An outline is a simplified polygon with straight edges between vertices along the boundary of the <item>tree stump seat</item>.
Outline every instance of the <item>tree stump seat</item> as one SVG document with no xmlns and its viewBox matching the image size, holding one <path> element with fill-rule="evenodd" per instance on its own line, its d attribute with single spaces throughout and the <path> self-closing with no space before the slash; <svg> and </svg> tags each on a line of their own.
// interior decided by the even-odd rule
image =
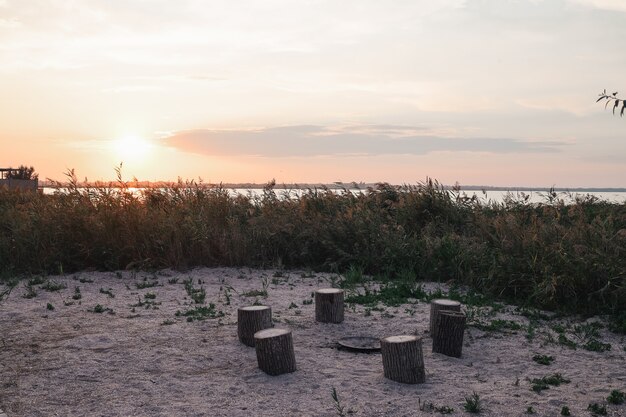
<svg viewBox="0 0 626 417">
<path fill-rule="evenodd" d="M 431 306 L 430 313 L 430 319 L 429 328 L 430 334 L 434 339 L 437 329 L 437 317 L 440 311 L 455 311 L 459 312 L 461 307 L 461 303 L 457 301 L 446 299 L 436 299 L 431 301 L 430 306 Z"/>
<path fill-rule="evenodd" d="M 422 348 L 422 339 L 412 335 L 401 335 L 399 336 L 392 336 L 381 339 L 381 349 L 383 364 L 384 376 L 389 379 L 398 382 L 410 384 L 425 383 L 425 371 Z"/>
<path fill-rule="evenodd" d="M 256 353 L 259 368 L 266 373 L 273 376 L 289 373 L 296 371 L 296 364 L 291 331 L 286 329 L 280 329 L 275 328 L 258 331 L 254 336 Z"/>
<path fill-rule="evenodd" d="M 317 322 L 326 323 L 339 323 L 343 322 L 344 316 L 344 290 L 333 288 L 327 288 L 325 289 L 320 289 L 315 292 L 315 318 Z"/>
<path fill-rule="evenodd" d="M 238 337 L 241 342 L 246 345 L 252 347 L 255 345 L 255 341 L 254 337 L 255 333 L 261 330 L 267 329 L 273 326 L 272 321 L 271 308 L 268 306 L 246 306 L 238 309 L 238 318 L 237 322 L 238 326 Z"/>
<path fill-rule="evenodd" d="M 466 318 L 464 313 L 453 311 L 440 311 L 437 318 L 436 331 L 433 339 L 432 352 L 442 354 L 453 357 L 461 357 Z"/>
</svg>

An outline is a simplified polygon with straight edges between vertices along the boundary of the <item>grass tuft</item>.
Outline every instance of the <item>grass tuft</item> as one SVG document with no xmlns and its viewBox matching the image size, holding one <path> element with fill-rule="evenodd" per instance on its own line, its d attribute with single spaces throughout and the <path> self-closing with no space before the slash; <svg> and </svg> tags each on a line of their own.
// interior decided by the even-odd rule
<svg viewBox="0 0 626 417">
<path fill-rule="evenodd" d="M 471 396 L 465 397 L 464 410 L 468 412 L 469 413 L 480 413 L 482 410 L 482 406 L 481 401 L 479 396 L 475 391 Z"/>
<path fill-rule="evenodd" d="M 626 395 L 624 392 L 617 390 L 613 390 L 608 397 L 607 400 L 610 404 L 614 404 L 616 405 L 623 404 L 626 400 Z"/>
</svg>

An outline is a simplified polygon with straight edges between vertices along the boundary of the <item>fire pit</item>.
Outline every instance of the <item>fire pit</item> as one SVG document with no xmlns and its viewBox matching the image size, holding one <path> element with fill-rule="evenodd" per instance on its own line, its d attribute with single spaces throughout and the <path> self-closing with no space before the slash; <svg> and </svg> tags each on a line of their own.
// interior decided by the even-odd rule
<svg viewBox="0 0 626 417">
<path fill-rule="evenodd" d="M 366 336 L 354 336 L 350 337 L 346 337 L 342 338 L 337 341 L 341 348 L 352 351 L 359 352 L 363 352 L 370 353 L 380 351 L 381 347 L 379 338 L 377 338 Z"/>
</svg>

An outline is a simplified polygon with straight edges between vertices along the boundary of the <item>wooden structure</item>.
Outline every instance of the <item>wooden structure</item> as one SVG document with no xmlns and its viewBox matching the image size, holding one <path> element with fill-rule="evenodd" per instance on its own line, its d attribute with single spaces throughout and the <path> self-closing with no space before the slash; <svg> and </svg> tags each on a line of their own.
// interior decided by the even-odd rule
<svg viewBox="0 0 626 417">
<path fill-rule="evenodd" d="M 422 339 L 412 335 L 402 335 L 400 336 L 393 336 L 381 339 L 381 349 L 384 373 L 385 377 L 394 381 L 409 384 L 425 383 L 425 371 L 422 348 Z"/>
<path fill-rule="evenodd" d="M 327 288 L 325 289 L 320 289 L 315 292 L 315 317 L 316 321 L 324 323 L 339 323 L 343 322 L 344 316 L 344 290 L 333 288 Z"/>
<path fill-rule="evenodd" d="M 271 308 L 268 306 L 247 306 L 238 309 L 238 318 L 237 322 L 238 326 L 238 337 L 241 342 L 246 345 L 252 347 L 254 346 L 254 334 L 259 331 L 273 327 L 272 321 Z"/>
<path fill-rule="evenodd" d="M 0 168 L 0 189 L 5 187 L 11 190 L 32 191 L 37 191 L 38 187 L 38 179 L 18 179 L 13 177 L 20 171 L 18 169 L 8 168 Z"/>
<path fill-rule="evenodd" d="M 460 311 L 461 304 L 457 301 L 446 299 L 436 299 L 431 301 L 430 318 L 429 330 L 430 330 L 431 337 L 435 338 L 437 319 L 437 317 L 440 311 L 444 310 L 447 311 Z"/>
<path fill-rule="evenodd" d="M 453 311 L 440 311 L 437 318 L 436 329 L 437 329 L 433 338 L 432 352 L 442 354 L 453 357 L 461 357 L 462 351 L 463 339 L 466 321 L 466 317 L 464 313 Z"/>
<path fill-rule="evenodd" d="M 257 359 L 259 368 L 266 373 L 273 376 L 296 371 L 296 364 L 291 331 L 284 329 L 267 329 L 257 332 L 254 336 Z"/>
</svg>

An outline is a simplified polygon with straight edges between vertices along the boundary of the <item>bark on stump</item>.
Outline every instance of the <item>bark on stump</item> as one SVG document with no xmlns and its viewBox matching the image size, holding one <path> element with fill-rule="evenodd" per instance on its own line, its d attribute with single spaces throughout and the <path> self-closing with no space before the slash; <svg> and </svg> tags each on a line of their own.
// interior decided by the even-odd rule
<svg viewBox="0 0 626 417">
<path fill-rule="evenodd" d="M 422 339 L 415 336 L 407 335 L 400 336 L 393 336 L 381 339 L 381 349 L 384 373 L 385 377 L 394 381 L 409 384 L 425 383 L 425 372 L 422 349 Z"/>
<path fill-rule="evenodd" d="M 466 318 L 464 313 L 453 311 L 440 311 L 437 320 L 437 328 L 436 335 L 433 339 L 432 352 L 454 357 L 461 357 Z"/>
<path fill-rule="evenodd" d="M 344 318 L 344 293 L 342 289 L 329 288 L 325 289 L 320 289 L 315 292 L 315 315 L 316 321 L 324 323 L 341 323 Z"/>
<path fill-rule="evenodd" d="M 291 331 L 284 329 L 266 329 L 258 332 L 254 335 L 257 359 L 259 368 L 266 373 L 273 376 L 296 371 L 296 365 Z"/>
<path fill-rule="evenodd" d="M 272 323 L 271 308 L 268 306 L 247 306 L 238 309 L 238 336 L 240 341 L 247 346 L 253 347 L 255 343 L 254 338 L 254 334 L 259 331 L 273 327 Z"/>
<path fill-rule="evenodd" d="M 429 328 L 431 337 L 435 338 L 435 334 L 437 329 L 437 317 L 440 311 L 444 310 L 447 311 L 460 311 L 461 304 L 457 301 L 446 299 L 437 299 L 431 301 L 430 318 Z"/>
</svg>

